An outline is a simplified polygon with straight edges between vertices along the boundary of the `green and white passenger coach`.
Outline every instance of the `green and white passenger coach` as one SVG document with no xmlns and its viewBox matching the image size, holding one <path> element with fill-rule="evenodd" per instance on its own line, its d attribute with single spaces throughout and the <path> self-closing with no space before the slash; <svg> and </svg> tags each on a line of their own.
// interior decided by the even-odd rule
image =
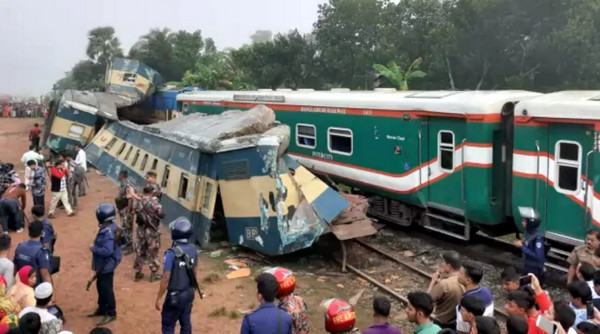
<svg viewBox="0 0 600 334">
<path fill-rule="evenodd" d="M 232 109 L 249 109 L 261 103 L 276 111 L 277 120 L 290 126 L 293 135 L 289 149 L 290 155 L 331 182 L 346 185 L 354 192 L 368 195 L 371 201 L 371 214 L 387 221 L 406 226 L 416 222 L 427 228 L 465 240 L 469 240 L 474 230 L 480 230 L 492 236 L 511 234 L 521 228 L 518 206 L 533 206 L 541 212 L 546 236 L 557 245 L 566 246 L 581 243 L 587 230 L 600 223 L 600 198 L 597 194 L 594 161 L 599 160 L 596 130 L 600 127 L 600 92 L 564 92 L 545 94 L 523 91 L 439 91 L 403 92 L 387 89 L 372 91 L 351 91 L 344 88 L 330 91 L 297 90 L 268 90 L 232 92 L 210 91 L 183 93 L 177 98 L 180 111 L 186 114 L 195 112 L 213 114 Z"/>
</svg>

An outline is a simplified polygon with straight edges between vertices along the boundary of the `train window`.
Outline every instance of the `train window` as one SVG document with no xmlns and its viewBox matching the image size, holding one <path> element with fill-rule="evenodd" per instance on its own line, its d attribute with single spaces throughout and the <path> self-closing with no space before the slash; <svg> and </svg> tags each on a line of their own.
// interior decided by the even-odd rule
<svg viewBox="0 0 600 334">
<path fill-rule="evenodd" d="M 124 159 L 126 161 L 128 160 L 133 149 L 133 146 L 130 146 L 128 151 Z"/>
<path fill-rule="evenodd" d="M 117 140 L 117 138 L 112 138 L 106 146 L 104 147 L 106 151 L 110 151 L 112 147 L 113 147 Z"/>
<path fill-rule="evenodd" d="M 212 194 L 212 187 L 213 187 L 212 183 L 208 182 L 206 182 L 205 187 L 203 199 L 203 210 L 207 212 L 210 211 L 211 198 Z"/>
<path fill-rule="evenodd" d="M 300 147 L 311 148 L 311 149 L 316 147 L 316 129 L 314 125 L 304 124 L 296 124 L 296 144 Z"/>
<path fill-rule="evenodd" d="M 343 155 L 352 155 L 353 149 L 353 134 L 350 129 L 338 128 L 328 128 L 328 148 L 330 152 Z"/>
<path fill-rule="evenodd" d="M 140 154 L 140 150 L 139 149 L 137 150 L 135 155 L 131 166 L 134 167 L 135 167 L 136 164 L 138 160 Z"/>
<path fill-rule="evenodd" d="M 455 148 L 454 139 L 454 133 L 450 131 L 441 130 L 438 134 L 438 160 L 440 169 L 445 172 L 453 172 L 454 168 L 454 152 Z"/>
<path fill-rule="evenodd" d="M 121 146 L 117 154 L 117 156 L 119 156 L 124 152 L 126 145 L 125 141 Z"/>
<path fill-rule="evenodd" d="M 555 147 L 556 167 L 556 176 L 555 189 L 559 192 L 569 194 L 577 194 L 580 189 L 581 168 L 582 154 L 581 155 L 582 149 L 579 143 L 570 141 L 558 141 Z"/>
<path fill-rule="evenodd" d="M 142 171 L 144 171 L 147 163 L 148 158 L 148 154 L 145 154 L 142 161 L 140 169 Z"/>
<path fill-rule="evenodd" d="M 163 175 L 163 178 L 161 183 L 161 187 L 167 187 L 168 183 L 168 181 L 170 174 L 170 169 L 169 165 L 166 165 L 165 168 Z"/>
<path fill-rule="evenodd" d="M 179 188 L 178 197 L 184 199 L 186 199 L 186 197 L 188 186 L 188 177 L 186 174 L 182 173 L 181 176 Z"/>
<path fill-rule="evenodd" d="M 123 76 L 123 83 L 131 85 L 135 85 L 137 76 L 137 74 L 133 73 L 124 73 Z"/>
<path fill-rule="evenodd" d="M 69 137 L 76 138 L 81 138 L 83 134 L 84 130 L 84 127 L 76 124 L 72 124 L 69 129 L 68 134 Z"/>
<path fill-rule="evenodd" d="M 155 160 L 153 161 L 151 170 L 156 171 L 158 163 L 158 160 L 157 159 L 153 159 Z"/>
</svg>

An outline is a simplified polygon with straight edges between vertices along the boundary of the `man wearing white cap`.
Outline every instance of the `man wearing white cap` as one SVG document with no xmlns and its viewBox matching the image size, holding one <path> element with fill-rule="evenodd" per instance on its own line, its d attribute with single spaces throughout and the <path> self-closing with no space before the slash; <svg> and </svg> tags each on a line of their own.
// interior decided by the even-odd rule
<svg viewBox="0 0 600 334">
<path fill-rule="evenodd" d="M 51 306 L 53 291 L 52 284 L 45 282 L 37 286 L 34 291 L 34 295 L 36 300 L 36 307 L 25 307 L 19 314 L 19 318 L 28 313 L 36 313 L 40 316 L 42 325 L 41 333 L 53 333 L 60 332 L 62 329 L 62 321 L 48 311 L 48 307 Z"/>
</svg>

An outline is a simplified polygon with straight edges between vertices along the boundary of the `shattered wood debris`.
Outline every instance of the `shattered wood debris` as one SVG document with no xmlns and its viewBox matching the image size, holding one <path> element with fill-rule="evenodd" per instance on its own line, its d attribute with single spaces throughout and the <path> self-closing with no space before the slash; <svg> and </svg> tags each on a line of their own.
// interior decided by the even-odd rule
<svg viewBox="0 0 600 334">
<path fill-rule="evenodd" d="M 377 230 L 373 226 L 371 220 L 367 217 L 368 205 L 368 200 L 364 197 L 359 195 L 341 194 L 351 205 L 343 211 L 333 223 L 332 232 L 339 240 L 347 240 L 372 235 L 376 234 Z"/>
<path fill-rule="evenodd" d="M 230 279 L 249 277 L 251 274 L 251 270 L 246 262 L 242 260 L 238 259 L 228 259 L 223 262 L 228 265 L 229 269 L 233 270 L 225 276 Z"/>
</svg>

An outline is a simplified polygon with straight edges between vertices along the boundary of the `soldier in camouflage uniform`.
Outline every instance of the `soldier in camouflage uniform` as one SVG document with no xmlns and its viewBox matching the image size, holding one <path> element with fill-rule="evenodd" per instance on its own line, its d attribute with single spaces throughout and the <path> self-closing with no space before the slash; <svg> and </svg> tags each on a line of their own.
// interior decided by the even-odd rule
<svg viewBox="0 0 600 334">
<path fill-rule="evenodd" d="M 157 175 L 155 171 L 148 171 L 146 175 L 146 177 L 147 185 L 152 187 L 153 189 L 153 196 L 157 198 L 160 201 L 162 197 L 162 190 L 159 184 L 157 184 L 156 179 Z"/>
<path fill-rule="evenodd" d="M 160 185 L 156 183 L 156 179 L 157 175 L 156 172 L 152 171 L 148 171 L 146 174 L 146 179 L 147 183 L 145 187 L 152 187 L 152 193 L 153 197 L 155 197 L 160 201 L 162 197 L 162 190 Z M 132 186 L 129 191 L 129 194 L 135 199 L 139 201 L 143 198 L 138 195 L 135 191 Z"/>
<path fill-rule="evenodd" d="M 135 279 L 136 282 L 140 281 L 143 277 L 142 269 L 144 256 L 148 256 L 149 266 L 151 271 L 150 282 L 161 280 L 162 276 L 158 272 L 160 264 L 158 260 L 159 246 L 159 235 L 160 219 L 164 218 L 165 214 L 162 207 L 157 198 L 153 196 L 153 186 L 147 185 L 143 190 L 143 196 L 136 206 L 136 216 L 137 228 L 135 248 L 136 254 L 134 263 Z"/>
<path fill-rule="evenodd" d="M 117 209 L 121 218 L 121 226 L 123 229 L 123 236 L 126 242 L 123 246 L 124 255 L 130 255 L 133 251 L 133 220 L 135 212 L 134 202 L 133 198 L 128 194 L 132 188 L 128 181 L 128 172 L 124 170 L 119 173 L 120 186 L 118 195 L 115 200 Z"/>
</svg>

